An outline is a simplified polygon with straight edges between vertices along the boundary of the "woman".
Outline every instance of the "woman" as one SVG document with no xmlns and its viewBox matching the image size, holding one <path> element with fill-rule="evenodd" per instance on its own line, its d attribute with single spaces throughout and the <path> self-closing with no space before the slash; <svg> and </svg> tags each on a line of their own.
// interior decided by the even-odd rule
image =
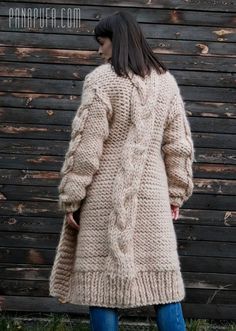
<svg viewBox="0 0 236 331">
<path fill-rule="evenodd" d="M 185 291 L 177 248 L 177 240 L 172 218 L 177 219 L 180 207 L 193 194 L 193 179 L 192 164 L 194 160 L 194 147 L 189 124 L 185 111 L 184 104 L 176 79 L 159 61 L 148 45 L 137 23 L 130 14 L 120 11 L 100 21 L 95 30 L 95 36 L 100 45 L 99 53 L 106 62 L 86 75 L 83 87 L 81 104 L 72 123 L 71 139 L 61 171 L 61 181 L 59 187 L 59 207 L 65 214 L 62 230 L 50 279 L 50 295 L 57 297 L 60 301 L 89 306 L 92 331 L 118 330 L 118 308 L 134 308 L 139 306 L 154 305 L 159 331 L 186 330 L 180 302 L 185 298 Z"/>
</svg>

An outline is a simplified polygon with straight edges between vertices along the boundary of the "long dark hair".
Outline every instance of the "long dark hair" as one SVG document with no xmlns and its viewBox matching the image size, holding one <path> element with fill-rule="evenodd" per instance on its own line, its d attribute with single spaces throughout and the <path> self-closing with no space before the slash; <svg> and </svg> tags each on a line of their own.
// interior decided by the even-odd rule
<svg viewBox="0 0 236 331">
<path fill-rule="evenodd" d="M 152 50 L 145 38 L 139 25 L 132 15 L 126 11 L 118 11 L 111 15 L 110 15 L 99 21 L 94 30 L 94 37 L 98 43 L 98 37 L 108 37 L 112 42 L 112 57 L 110 61 L 116 73 L 120 76 L 127 76 L 129 68 L 136 74 L 144 78 L 146 74 L 150 74 L 151 68 L 155 68 L 158 73 L 162 74 L 168 70 L 166 66 L 158 60 L 157 56 Z"/>
</svg>

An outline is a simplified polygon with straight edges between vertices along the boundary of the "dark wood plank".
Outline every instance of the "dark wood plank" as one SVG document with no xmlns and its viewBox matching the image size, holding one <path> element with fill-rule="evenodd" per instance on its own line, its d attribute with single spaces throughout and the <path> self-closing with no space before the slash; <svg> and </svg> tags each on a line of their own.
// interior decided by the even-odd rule
<svg viewBox="0 0 236 331">
<path fill-rule="evenodd" d="M 224 285 L 212 285 L 210 287 L 205 289 L 199 288 L 199 284 L 195 288 L 192 282 L 188 283 L 188 281 L 184 276 L 186 292 L 186 297 L 184 301 L 186 303 L 192 303 L 203 304 L 207 302 L 209 304 L 225 304 L 232 305 L 235 303 L 236 295 L 236 291 L 230 289 L 226 289 L 230 286 Z M 1 295 L 7 296 L 11 296 L 15 295 L 25 297 L 25 296 L 42 297 L 47 296 L 49 291 L 49 286 L 48 281 L 38 280 L 17 280 L 15 279 L 5 280 L 1 279 L 0 286 Z M 229 282 L 233 283 L 233 277 L 229 278 Z M 189 289 L 188 284 L 191 286 Z"/>
<path fill-rule="evenodd" d="M 33 124 L 37 123 L 38 124 L 44 124 L 45 126 L 50 125 L 61 125 L 65 126 L 66 125 L 71 126 L 73 118 L 74 118 L 77 108 L 72 110 L 66 109 L 62 112 L 61 110 L 53 109 L 46 109 L 24 108 L 13 108 L 1 107 L 0 109 L 1 123 L 7 122 L 8 124 L 12 123 Z"/>
<path fill-rule="evenodd" d="M 205 228 L 202 226 L 207 226 L 210 228 L 217 227 L 217 230 L 229 233 L 229 230 L 233 230 L 236 225 L 236 213 L 227 211 L 204 210 L 190 209 L 180 209 L 180 215 L 178 220 L 174 223 L 175 227 L 178 237 L 180 236 L 179 229 L 183 228 L 183 231 L 190 226 L 199 226 L 200 230 Z M 61 229 L 63 219 L 62 215 L 55 217 L 24 216 L 18 215 L 9 215 L 5 216 L 0 214 L 0 231 L 10 231 L 26 233 L 28 232 L 43 233 L 59 233 Z M 225 240 L 224 236 L 221 240 Z"/>
<path fill-rule="evenodd" d="M 5 102 L 3 96 L 0 100 L 4 103 L 8 104 L 9 107 L 6 106 L 0 107 L 1 122 L 16 123 L 23 123 L 40 124 L 71 125 L 72 120 L 79 105 L 79 100 L 77 105 L 73 104 L 73 109 L 67 109 L 69 105 L 62 111 L 55 108 L 56 104 L 54 105 L 54 109 L 44 109 L 28 107 L 23 108 L 10 106 L 9 98 Z M 221 124 L 226 127 L 225 123 L 229 122 L 231 133 L 235 133 L 235 125 L 236 113 L 236 109 L 233 104 L 229 105 L 228 104 L 200 102 L 189 101 L 185 101 L 185 109 L 191 123 L 191 129 L 194 129 L 193 125 L 199 121 L 208 121 L 211 126 L 211 132 L 218 132 L 214 128 L 215 124 L 218 128 Z M 202 128 L 198 131 L 203 131 L 205 128 L 205 124 Z M 14 105 L 17 106 L 17 99 Z M 59 104 L 59 100 L 54 102 Z M 197 119 L 191 119 L 197 116 Z"/>
<path fill-rule="evenodd" d="M 0 100 L 1 106 L 6 108 L 9 112 L 9 116 L 16 111 L 18 111 L 19 121 L 21 118 L 21 112 L 25 112 L 30 118 L 33 114 L 37 115 L 37 111 L 41 109 L 45 112 L 49 118 L 57 110 L 62 110 L 75 111 L 80 103 L 80 96 L 57 94 L 46 94 L 17 92 L 13 93 L 5 91 L 7 92 L 0 92 Z M 184 98 L 187 114 L 192 117 L 196 116 L 220 118 L 236 118 L 236 108 L 234 104 L 220 101 L 216 102 L 208 100 L 193 100 L 198 96 L 193 94 L 192 100 L 187 100 L 185 95 Z M 0 113 L 2 117 L 4 114 L 4 109 L 0 107 Z M 182 92 L 185 86 L 181 86 Z M 10 107 L 17 108 L 10 110 Z M 63 116 L 67 116 L 64 111 Z M 27 111 L 31 108 L 32 112 Z M 14 120 L 17 124 L 17 119 Z M 18 109 L 22 107 L 22 110 Z M 40 118 L 40 112 L 39 114 L 39 120 Z M 206 99 L 205 95 L 204 99 Z"/>
<path fill-rule="evenodd" d="M 48 201 L 49 204 L 53 202 L 57 202 L 58 193 L 56 187 L 49 187 L 41 186 L 43 187 L 35 186 L 24 186 L 6 185 L 1 188 L 1 196 L 2 202 L 1 207 L 5 209 L 5 213 L 7 211 L 9 202 L 17 202 L 24 204 L 29 201 L 36 201 L 41 202 Z M 210 194 L 201 194 L 195 193 L 185 204 L 185 208 L 211 209 L 220 210 L 235 211 L 235 197 L 232 195 Z M 56 208 L 56 205 L 52 207 Z"/>
<path fill-rule="evenodd" d="M 185 104 L 185 106 L 188 116 L 197 116 L 209 118 L 213 117 L 214 118 L 220 118 L 235 119 L 236 117 L 236 108 L 234 103 L 209 102 L 199 101 L 201 102 L 187 101 L 184 98 Z"/>
<path fill-rule="evenodd" d="M 6 169 L 0 169 L 1 184 L 6 186 L 6 188 L 8 184 L 11 188 L 12 185 L 16 186 L 23 186 L 22 190 L 27 189 L 28 186 L 33 186 L 37 191 L 37 187 L 39 187 L 39 190 L 44 189 L 44 187 L 49 187 L 57 185 L 60 178 L 59 171 L 59 167 L 56 172 L 51 171 L 34 171 L 28 168 L 27 170 L 22 170 L 18 169 L 14 170 Z M 194 178 L 194 193 L 200 193 L 205 194 L 207 189 L 208 194 L 230 195 L 236 194 L 236 185 L 235 180 L 207 179 L 202 179 Z M 195 168 L 195 174 L 197 178 L 198 175 L 197 165 Z M 17 188 L 20 190 L 22 189 L 19 187 Z M 11 189 L 8 190 L 11 192 Z"/>
<path fill-rule="evenodd" d="M 25 232 L 27 233 L 21 232 L 12 232 L 14 231 L 8 232 L 7 231 L 1 232 L 0 230 L 0 239 L 1 245 L 2 247 L 17 248 L 15 247 L 25 248 L 27 247 L 31 249 L 36 248 L 40 248 L 51 249 L 55 248 L 58 242 L 59 236 L 58 234 L 48 233 L 38 233 L 30 232 L 32 233 Z"/>
<path fill-rule="evenodd" d="M 24 151 L 25 155 L 28 154 L 35 155 L 33 154 L 50 155 L 64 156 L 65 152 L 68 147 L 70 136 L 70 132 L 71 130 L 67 128 L 65 134 L 65 140 L 54 140 L 51 136 L 51 139 L 38 139 L 43 137 L 39 136 L 37 140 L 32 138 L 28 139 L 18 138 L 17 137 L 11 138 L 2 138 L 0 142 L 0 148 L 3 154 L 5 152 L 7 153 L 20 154 Z M 234 136 L 227 134 L 219 134 L 197 133 L 192 133 L 193 138 L 194 142 L 196 148 L 200 146 L 206 148 L 212 148 L 210 149 L 224 148 L 233 149 L 235 146 L 234 140 Z M 212 165 L 212 170 L 217 169 L 217 165 Z M 229 170 L 232 169 L 236 170 L 233 166 L 229 166 Z"/>
<path fill-rule="evenodd" d="M 134 0 L 136 1 L 131 0 L 123 1 L 115 0 L 111 1 L 95 0 L 91 0 L 89 4 L 92 6 L 97 5 L 102 6 L 121 7 L 125 7 L 130 8 L 128 7 L 141 8 L 157 8 L 162 9 L 160 8 L 180 9 L 197 10 L 201 9 L 201 11 L 211 11 L 215 12 L 219 11 L 228 12 L 236 12 L 235 5 L 234 7 L 234 2 L 227 0 L 223 2 L 217 2 L 213 4 L 211 2 L 207 2 L 203 0 L 194 1 L 190 1 L 186 2 L 181 0 L 169 0 L 167 3 L 166 0 L 153 0 L 150 2 L 143 0 Z M 57 4 L 61 3 L 64 4 L 63 0 L 51 0 L 53 1 L 45 0 L 31 0 L 31 3 L 42 3 Z M 70 0 L 69 4 L 73 5 L 78 5 L 77 0 Z M 80 0 L 79 3 L 81 5 L 87 5 L 87 0 Z M 8 0 L 9 4 L 10 3 L 18 2 L 18 0 Z"/>
<path fill-rule="evenodd" d="M 56 313 L 66 313 L 75 314 L 75 316 L 82 314 L 88 314 L 88 307 L 84 306 L 69 304 L 60 304 L 56 298 L 48 297 L 38 297 L 26 296 L 22 298 L 22 296 L 1 296 L 1 307 L 2 311 L 6 311 L 29 312 L 37 312 L 47 313 L 51 312 Z M 236 320 L 235 314 L 236 304 L 204 304 L 188 303 L 182 302 L 182 305 L 185 318 L 199 318 L 226 319 Z M 137 309 L 123 309 L 118 311 L 124 316 L 137 317 L 137 316 L 142 317 L 146 319 L 147 314 L 153 318 L 155 313 L 152 306 L 146 306 L 142 307 L 138 307 Z"/>
<path fill-rule="evenodd" d="M 54 312 L 61 313 L 73 313 L 78 315 L 78 313 L 86 313 L 88 308 L 85 306 L 81 306 L 70 304 L 63 304 L 59 302 L 56 298 L 49 297 L 25 296 L 24 297 L 20 296 L 10 296 L 0 295 L 0 305 L 1 311 L 12 311 L 23 312 L 27 311 L 32 312 L 38 312 L 42 313 L 43 312 L 47 313 L 51 312 L 56 313 Z"/>
<path fill-rule="evenodd" d="M 199 193 L 204 193 L 223 194 L 229 194 L 236 195 L 236 184 L 235 180 L 230 180 L 210 179 L 202 179 L 194 178 L 194 192 Z M 197 177 L 197 172 L 196 175 Z"/>
<path fill-rule="evenodd" d="M 44 94 L 38 93 L 34 93 L 14 92 L 12 93 L 7 91 L 5 92 L 0 92 L 0 98 L 1 106 L 12 107 L 22 107 L 26 110 L 27 109 L 36 108 L 43 109 L 50 112 L 46 113 L 50 116 L 52 109 L 65 110 L 76 110 L 80 103 L 81 98 L 77 95 L 54 94 L 42 93 Z"/>
<path fill-rule="evenodd" d="M 225 258 L 235 258 L 236 250 L 236 243 L 228 242 L 219 242 L 199 240 L 198 241 L 190 240 L 186 240 L 178 239 L 178 248 L 180 256 L 210 257 Z M 42 264 L 49 264 L 50 258 L 52 258 L 53 249 L 36 247 L 1 247 L 0 252 L 2 260 L 1 263 L 11 263 L 15 260 L 17 261 L 17 257 L 22 258 L 17 262 L 21 261 L 29 261 L 23 263 Z M 51 233 L 47 236 L 53 236 Z M 54 247 L 56 247 L 55 244 L 56 240 L 55 238 Z M 3 234 L 7 234 L 4 231 Z M 20 234 L 18 232 L 18 237 Z M 12 261 L 11 256 L 13 259 Z M 6 259 L 9 258 L 9 260 Z"/>
<path fill-rule="evenodd" d="M 51 267 L 55 256 L 55 249 L 47 249 L 31 248 L 33 249 L 25 248 L 8 248 L 0 247 L 1 264 L 7 265 L 11 267 L 12 265 L 15 266 L 18 264 L 24 264 L 25 267 L 31 268 L 35 266 L 39 267 L 41 266 L 45 267 L 47 266 Z M 236 258 L 225 257 L 207 256 L 185 255 L 179 254 L 180 258 L 181 266 L 183 272 L 192 272 L 226 274 L 224 273 L 235 274 L 236 272 Z"/>
<path fill-rule="evenodd" d="M 236 189 L 235 184 L 236 184 L 234 180 L 228 181 L 224 180 L 212 179 L 202 179 L 194 178 L 194 192 L 199 193 L 204 193 L 223 194 L 234 194 Z"/>
<path fill-rule="evenodd" d="M 69 35 L 52 34 L 15 32 L 0 32 L 1 46 L 20 46 L 33 47 L 55 49 L 75 49 L 77 44 L 81 50 L 89 50 L 98 51 L 99 44 L 95 41 L 94 36 L 82 35 L 77 35 L 73 34 Z M 197 41 L 165 39 L 161 39 L 147 38 L 147 41 L 151 47 L 157 52 L 164 54 L 176 53 L 177 54 L 191 54 L 209 56 L 223 55 L 227 57 L 235 57 L 234 44 L 232 43 L 225 42 L 222 48 L 222 42 L 218 41 Z"/>
<path fill-rule="evenodd" d="M 11 125 L 7 123 L 3 123 L 5 124 L 0 125 L 0 137 L 3 138 L 9 138 L 30 139 L 42 139 L 45 137 L 50 140 L 52 139 L 59 140 L 63 140 L 61 141 L 68 140 L 69 137 L 70 139 L 71 129 L 71 125 L 67 126 L 63 125 L 58 126 L 56 125 L 44 125 L 38 124 L 40 125 L 26 124 L 17 124 Z M 71 124 L 71 120 L 70 118 L 69 124 Z"/>
<path fill-rule="evenodd" d="M 226 27 L 235 27 L 234 22 L 234 13 L 228 12 L 226 16 L 219 12 L 199 11 L 197 7 L 197 14 L 195 10 L 185 10 L 179 9 L 175 10 L 163 8 L 159 8 L 159 10 L 153 10 L 149 8 L 139 8 L 135 6 L 135 8 L 131 7 L 128 10 L 139 23 L 165 23 L 178 25 L 180 24 L 200 26 L 216 26 L 218 27 L 222 25 Z M 112 14 L 116 11 L 120 10 L 120 7 L 111 7 L 109 2 L 109 6 L 92 6 L 80 5 L 80 16 L 81 20 L 92 20 L 97 21 Z M 36 3 L 14 3 L 5 1 L 0 3 L 1 9 L 1 16 L 9 16 L 9 8 L 12 8 L 12 11 L 19 10 L 19 17 L 22 17 L 23 13 L 22 10 L 27 12 L 28 9 L 36 10 L 40 6 Z M 45 4 L 40 3 L 41 15 L 44 19 L 46 16 L 46 8 L 54 9 L 54 15 L 57 19 L 66 18 L 67 10 L 78 10 L 78 6 L 72 5 L 67 5 L 66 3 L 60 4 L 55 4 L 51 5 L 51 3 Z M 66 9 L 62 11 L 62 7 Z"/>
<path fill-rule="evenodd" d="M 209 218 L 215 215 L 222 216 L 222 222 L 225 222 L 225 224 L 230 226 L 232 222 L 235 225 L 235 213 L 234 209 L 226 208 L 222 208 L 218 203 L 218 198 L 226 199 L 225 206 L 227 204 L 228 195 L 223 197 L 207 195 L 207 200 L 206 195 L 202 195 L 194 194 L 190 199 L 192 200 L 191 204 L 186 202 L 180 211 L 182 212 L 189 209 L 189 219 L 191 219 L 191 213 L 194 218 L 201 220 L 200 216 L 209 213 Z M 1 203 L 0 215 L 5 216 L 9 216 L 14 217 L 15 215 L 19 216 L 32 217 L 36 216 L 39 217 L 62 217 L 62 213 L 58 211 L 57 202 L 44 201 L 40 201 L 40 203 L 33 201 L 8 201 L 6 200 Z M 194 206 L 195 200 L 199 200 L 197 204 L 202 206 L 198 209 L 201 209 L 202 214 L 198 212 L 197 205 Z M 233 196 L 231 196 L 231 199 L 228 203 L 231 203 L 233 206 Z M 210 208 L 214 211 L 212 212 L 208 209 Z M 196 213 L 193 211 L 196 210 Z M 208 208 L 208 204 L 210 205 Z"/>
<path fill-rule="evenodd" d="M 226 226 L 225 227 L 219 226 L 220 227 L 214 226 L 196 225 L 178 224 L 178 220 L 175 224 L 176 233 L 178 239 L 192 241 L 190 240 L 196 241 L 200 240 L 207 241 L 212 241 L 225 242 L 225 238 L 227 238 L 227 242 L 236 242 L 236 229 Z"/>
<path fill-rule="evenodd" d="M 24 47 L 4 46 L 0 46 L 0 61 L 16 62 L 22 63 L 21 62 L 39 63 L 52 64 L 80 65 L 81 67 L 85 65 L 93 68 L 103 63 L 103 61 L 96 51 L 71 50 L 61 49 L 45 49 L 34 47 Z M 229 73 L 233 73 L 236 71 L 235 64 L 235 58 L 220 56 L 215 57 L 202 54 L 200 56 L 192 54 L 181 55 L 175 54 L 162 54 L 154 49 L 154 51 L 160 60 L 171 70 L 177 69 L 178 70 L 192 70 L 204 72 L 204 71 Z"/>
<path fill-rule="evenodd" d="M 1 205 L 0 212 L 1 215 L 15 217 L 13 216 L 42 217 L 62 217 L 64 214 L 58 210 L 56 202 L 48 202 L 42 201 L 38 202 L 26 201 L 1 201 Z"/>
<path fill-rule="evenodd" d="M 0 82 L 2 86 L 2 91 L 15 92 L 20 93 L 18 92 L 30 93 L 37 94 L 35 93 L 60 94 L 74 96 L 80 95 L 82 91 L 83 82 L 78 80 L 64 80 L 48 79 L 26 78 L 5 78 L 1 77 Z M 233 104 L 236 100 L 235 88 L 220 87 L 222 88 L 213 87 L 195 86 L 182 86 L 179 83 L 184 100 L 207 101 L 211 101 L 226 102 L 230 100 Z"/>
<path fill-rule="evenodd" d="M 218 179 L 222 178 L 227 179 L 235 179 L 234 175 L 236 170 L 234 165 L 226 164 L 225 165 L 219 164 L 213 164 L 201 163 L 203 164 L 199 164 L 196 168 L 193 164 L 194 176 L 202 178 L 208 178 L 206 179 L 213 178 Z M 234 154 L 233 150 L 232 152 L 232 156 Z M 221 172 L 222 170 L 222 174 L 220 174 Z"/>
<path fill-rule="evenodd" d="M 224 304 L 228 305 L 235 304 L 236 295 L 236 291 L 232 290 L 233 291 L 227 290 L 227 285 L 230 286 L 230 284 L 226 284 L 225 286 L 219 286 L 219 288 L 218 289 L 210 290 L 203 288 L 202 289 L 196 288 L 186 288 L 186 295 L 185 302 L 200 304 L 207 303 L 208 305 L 217 304 L 219 305 Z M 204 283 L 207 283 L 207 280 L 205 280 Z"/>
<path fill-rule="evenodd" d="M 32 121 L 30 122 L 33 124 L 29 124 L 22 122 L 14 123 L 14 118 L 18 117 L 17 115 L 18 111 L 16 110 L 12 115 L 13 123 L 11 123 L 11 117 L 5 124 L 2 120 L 0 127 L 0 138 L 14 138 L 18 137 L 20 139 L 42 139 L 46 136 L 48 140 L 69 140 L 71 132 L 71 124 L 76 112 L 76 111 L 71 113 L 67 112 L 64 119 L 64 113 L 59 114 L 56 118 L 60 118 L 57 126 L 57 120 L 50 122 L 51 116 L 52 118 L 55 112 L 50 112 L 50 116 L 46 110 L 43 114 L 43 118 L 39 119 L 36 123 L 31 120 L 29 115 L 28 122 Z M 193 133 L 197 132 L 196 136 L 199 137 L 199 133 L 207 133 L 209 138 L 212 134 L 217 134 L 227 140 L 231 140 L 228 135 L 236 133 L 236 119 L 222 119 L 214 118 L 214 119 L 194 117 L 192 119 L 189 115 L 189 120 L 191 127 L 192 134 Z M 25 117 L 28 110 L 22 115 Z M 45 123 L 43 123 L 43 120 L 46 116 Z M 234 139 L 234 136 L 231 137 Z M 233 145 L 230 146 L 233 148 Z"/>
<path fill-rule="evenodd" d="M 230 149 L 226 150 L 218 149 L 212 149 L 196 148 L 196 157 L 197 163 L 193 166 L 196 185 L 205 183 L 199 182 L 197 178 L 206 178 L 206 180 L 216 178 L 216 183 L 220 180 L 229 180 L 235 178 L 235 165 L 236 161 L 234 158 L 235 151 Z M 0 155 L 0 167 L 4 169 L 3 172 L 8 171 L 5 169 L 19 169 L 22 173 L 26 173 L 25 169 L 37 171 L 59 171 L 60 168 L 64 160 L 64 155 L 59 156 L 53 155 L 45 155 L 35 154 L 35 148 L 31 149 L 33 154 L 29 154 L 29 150 L 27 147 L 28 154 L 22 155 L 13 152 L 12 154 L 5 153 Z M 214 182 L 211 181 L 212 184 L 209 189 L 210 191 Z M 231 189 L 224 186 L 224 190 Z M 198 190 L 201 188 L 197 187 L 195 188 Z M 219 190 L 220 192 L 220 185 Z"/>
<path fill-rule="evenodd" d="M 29 155 L 9 154 L 5 153 L 7 154 L 0 154 L 0 167 L 6 169 L 6 168 L 11 169 L 18 169 L 24 172 L 26 171 L 25 169 L 36 170 L 45 171 L 43 170 L 50 171 L 58 171 L 62 165 L 62 164 L 64 160 L 64 155 L 60 156 L 52 155 Z"/>
<path fill-rule="evenodd" d="M 0 77 L 0 83 L 2 86 L 2 91 L 22 92 L 39 93 L 44 93 L 55 94 L 57 93 L 66 95 L 80 95 L 82 91 L 83 82 L 78 80 L 66 80 L 48 79 L 26 78 L 8 78 Z M 228 93 L 225 91 L 226 95 Z M 227 91 L 230 93 L 230 90 Z"/>
<path fill-rule="evenodd" d="M 56 313 L 69 313 L 76 316 L 81 315 L 88 314 L 88 307 L 84 306 L 69 304 L 62 304 L 58 302 L 56 298 L 48 297 L 33 297 L 31 296 L 22 298 L 21 296 L 1 296 L 1 305 L 2 311 L 6 311 L 29 312 L 37 312 L 47 313 L 51 312 Z M 221 319 L 226 319 L 235 320 L 235 313 L 236 305 L 226 304 L 204 304 L 188 303 L 182 302 L 182 305 L 185 318 L 204 318 Z M 143 307 L 139 307 L 135 309 L 123 309 L 118 311 L 123 314 L 121 316 L 132 317 L 137 317 L 146 319 L 147 315 L 154 318 L 154 310 L 152 306 L 145 306 Z"/>
<path fill-rule="evenodd" d="M 48 294 L 48 282 L 39 280 L 35 281 L 25 280 L 26 281 L 20 280 L 13 280 L 1 279 L 0 286 L 0 291 L 1 295 L 18 295 L 23 297 L 24 299 L 24 296 L 47 296 Z"/>
<path fill-rule="evenodd" d="M 236 320 L 235 312 L 236 308 L 236 305 L 227 304 L 207 304 L 183 303 L 183 310 L 184 316 L 188 318 L 188 316 L 192 318 L 203 319 L 224 320 Z"/>
<path fill-rule="evenodd" d="M 92 71 L 94 67 L 92 66 L 81 66 L 79 67 L 75 65 L 41 64 L 24 63 L 8 62 L 2 61 L 4 62 L 0 62 L 0 71 L 4 77 L 25 78 L 56 79 L 64 81 L 68 79 L 68 84 L 70 84 L 70 80 L 84 80 L 86 74 Z M 185 70 L 171 70 L 180 85 L 197 86 L 212 86 L 212 81 L 214 81 L 214 87 L 235 87 L 236 74 L 232 73 L 210 72 L 205 71 L 205 72 Z"/>
<path fill-rule="evenodd" d="M 235 148 L 235 137 L 234 135 L 226 134 L 219 134 L 209 133 L 211 134 L 205 133 L 194 133 L 193 131 L 192 135 L 194 142 L 195 146 L 198 147 L 216 148 L 217 145 L 220 148 Z"/>
<path fill-rule="evenodd" d="M 206 226 L 204 225 L 215 226 L 223 226 L 232 227 L 236 226 L 236 212 L 232 211 L 219 211 L 212 209 L 204 210 L 190 209 L 184 208 L 186 209 L 180 209 L 180 216 L 178 220 L 177 219 L 177 224 L 184 224 L 201 225 Z"/>
<path fill-rule="evenodd" d="M 236 245 L 235 243 L 227 242 L 215 242 L 199 241 L 181 240 L 182 239 L 178 240 L 178 246 L 179 254 L 181 255 L 190 256 L 201 256 L 216 257 L 220 257 L 235 258 L 236 252 Z"/>
<path fill-rule="evenodd" d="M 32 233 L 59 233 L 61 230 L 63 219 L 63 217 L 59 217 L 55 218 L 51 217 L 27 217 L 16 215 L 11 216 L 7 216 L 1 215 L 0 220 L 0 229 L 1 231 L 5 231 L 25 233 L 29 232 Z"/>
<path fill-rule="evenodd" d="M 49 187 L 57 185 L 60 178 L 59 172 L 60 168 L 58 165 L 57 171 L 52 171 L 34 170 L 27 168 L 26 170 L 18 168 L 14 170 L 6 169 L 0 169 L 0 176 L 2 185 L 17 186 L 17 185 L 25 187 L 28 186 L 32 186 L 39 187 L 40 190 L 43 187 Z M 235 181 L 216 179 L 202 179 L 194 178 L 194 183 L 195 185 L 194 192 L 199 193 L 205 193 L 208 187 L 208 193 L 225 195 L 226 194 L 235 194 Z M 196 165 L 194 174 L 198 177 L 198 170 Z M 61 159 L 60 166 L 62 165 L 63 159 Z"/>
<path fill-rule="evenodd" d="M 31 186 L 40 187 L 40 189 L 43 189 L 43 187 L 49 187 L 57 185 L 60 178 L 60 176 L 59 171 L 54 172 L 46 171 L 32 171 L 28 169 L 26 170 L 14 170 L 0 169 L 0 172 L 1 184 L 6 185 L 16 185 L 23 186 L 25 190 L 27 186 Z"/>
<path fill-rule="evenodd" d="M 183 270 L 182 274 L 184 279 L 185 286 L 189 293 L 194 292 L 189 289 L 201 289 L 202 286 L 204 290 L 205 289 L 213 289 L 226 290 L 227 292 L 232 291 L 236 289 L 236 282 L 235 278 L 233 274 L 204 273 L 192 272 L 184 272 Z M 48 282 L 51 270 L 51 267 L 39 266 L 40 267 L 31 266 L 33 267 L 21 265 L 14 266 L 1 264 L 0 268 L 0 278 L 9 281 L 13 280 L 24 281 L 44 281 Z M 224 293 L 221 299 L 223 299 L 228 293 Z M 203 299 L 200 297 L 200 301 Z M 193 302 L 197 300 L 195 299 Z M 236 294 L 232 295 L 235 296 Z"/>
<path fill-rule="evenodd" d="M 181 268 L 183 272 L 198 273 L 196 272 L 205 273 L 215 273 L 219 275 L 225 273 L 233 274 L 233 276 L 236 272 L 236 263 L 235 265 L 236 259 L 234 258 L 226 258 L 207 256 L 193 256 L 195 255 L 187 256 L 179 255 L 180 257 L 181 264 Z M 201 245 L 199 245 L 199 250 L 201 249 Z"/>
<path fill-rule="evenodd" d="M 234 42 L 236 41 L 236 29 L 231 27 L 222 29 L 222 27 L 198 26 L 194 26 L 186 25 L 182 22 L 183 25 L 171 24 L 173 22 L 165 22 L 169 24 L 153 24 L 141 23 L 139 24 L 143 32 L 145 37 L 149 39 L 154 38 L 188 40 L 199 40 L 203 41 Z M 43 26 L 41 22 L 37 19 L 34 24 L 28 26 L 20 25 L 15 19 L 11 20 L 7 17 L 1 17 L 1 24 L 0 31 L 9 32 L 39 33 L 67 35 L 92 35 L 98 21 L 80 20 L 80 23 L 75 21 L 70 26 L 66 26 L 66 17 L 64 20 L 62 25 L 61 23 L 61 18 L 55 19 L 55 24 L 50 24 L 50 20 L 48 20 L 48 24 Z M 176 15 L 176 19 L 178 19 L 178 15 Z"/>
<path fill-rule="evenodd" d="M 205 244 L 210 246 L 212 242 L 224 242 L 227 237 L 227 243 L 231 244 L 236 243 L 236 228 L 209 226 L 204 226 L 183 225 L 175 224 L 176 233 L 179 241 L 180 240 L 192 242 L 205 241 Z M 2 247 L 8 247 L 12 248 L 16 247 L 23 248 L 43 248 L 48 249 L 55 248 L 58 242 L 59 237 L 59 233 L 45 233 L 47 232 L 39 233 L 35 232 L 32 225 L 32 232 L 14 232 L 14 230 L 8 231 L 0 231 L 0 241 Z"/>
<path fill-rule="evenodd" d="M 1 263 L 12 263 L 16 264 L 20 262 L 24 264 L 37 265 L 51 265 L 53 262 L 55 255 L 55 251 L 53 250 L 48 250 L 32 248 L 31 249 L 25 248 L 8 248 L 0 247 L 0 255 Z"/>
<path fill-rule="evenodd" d="M 64 156 L 66 151 L 66 149 L 68 146 L 68 139 L 65 141 L 59 141 L 51 140 L 51 144 L 49 140 L 44 140 L 36 139 L 38 140 L 20 139 L 16 139 L 12 138 L 10 139 L 1 139 L 0 144 L 0 149 L 3 153 L 5 152 L 15 154 L 33 155 L 48 156 L 53 157 L 54 155 L 56 156 L 60 156 L 58 155 Z M 42 149 L 40 148 L 44 146 Z"/>
<path fill-rule="evenodd" d="M 15 265 L 9 265 L 1 264 L 0 267 L 0 279 L 15 280 L 25 280 L 23 279 L 38 281 L 38 280 L 43 281 L 48 281 L 51 270 L 51 267 L 47 266 L 38 266 L 40 267 L 32 266 L 27 266 L 19 264 Z"/>
<path fill-rule="evenodd" d="M 44 64 L 40 63 L 14 62 L 10 62 L 2 61 L 0 64 L 0 71 L 3 77 L 9 77 L 39 78 L 54 79 L 61 79 L 65 80 L 67 79 L 84 80 L 86 74 L 90 73 L 94 68 L 94 66 L 82 66 L 66 64 Z M 223 77 L 225 75 L 222 73 Z"/>
</svg>

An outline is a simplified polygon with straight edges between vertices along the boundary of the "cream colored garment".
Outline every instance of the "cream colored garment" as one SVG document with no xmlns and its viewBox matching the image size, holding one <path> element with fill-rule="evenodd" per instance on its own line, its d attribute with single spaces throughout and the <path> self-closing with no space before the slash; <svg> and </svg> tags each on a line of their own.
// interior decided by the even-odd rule
<svg viewBox="0 0 236 331">
<path fill-rule="evenodd" d="M 99 66 L 86 76 L 83 87 L 82 100 L 72 123 L 71 139 L 61 171 L 61 181 L 59 187 L 59 208 L 66 213 L 80 208 L 80 228 L 79 232 L 68 225 L 64 216 L 63 225 L 52 271 L 50 277 L 50 295 L 58 297 L 61 302 L 123 308 L 179 301 L 185 297 L 185 291 L 177 248 L 177 241 L 171 213 L 170 203 L 182 207 L 193 193 L 193 177 L 192 164 L 194 160 L 194 147 L 189 123 L 186 114 L 183 100 L 175 77 L 168 71 L 160 76 L 154 69 L 150 75 L 142 78 L 130 72 L 128 78 L 117 76 L 110 63 Z"/>
</svg>

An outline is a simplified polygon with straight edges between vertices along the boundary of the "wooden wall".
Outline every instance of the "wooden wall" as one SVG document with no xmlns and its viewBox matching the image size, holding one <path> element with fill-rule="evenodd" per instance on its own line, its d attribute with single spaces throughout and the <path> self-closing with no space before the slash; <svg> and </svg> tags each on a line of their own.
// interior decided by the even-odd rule
<svg viewBox="0 0 236 331">
<path fill-rule="evenodd" d="M 91 34 L 98 20 L 120 9 L 126 9 L 137 18 L 151 46 L 176 77 L 182 90 L 192 128 L 197 161 L 194 165 L 195 189 L 194 194 L 181 210 L 180 218 L 175 224 L 184 279 L 186 284 L 187 296 L 183 304 L 185 317 L 199 318 L 236 319 L 236 235 L 235 126 L 236 122 L 235 57 L 235 19 L 236 1 L 207 1 L 203 0 L 177 1 L 107 1 L 97 0 L 85 1 L 70 0 L 65 4 L 63 0 L 44 1 L 33 0 L 24 2 L 10 1 L 1 3 L 0 48 L 1 91 L 0 96 L 1 134 L 0 163 L 1 172 L 0 263 L 0 302 L 4 311 L 87 312 L 86 307 L 58 304 L 55 299 L 48 296 L 48 279 L 62 222 L 62 214 L 57 211 L 57 189 L 59 173 L 70 136 L 70 125 L 79 103 L 82 84 L 85 75 L 102 62 L 97 53 L 98 45 Z M 69 29 L 36 26 L 30 29 L 10 27 L 8 23 L 9 8 L 36 8 L 55 7 L 59 13 L 60 9 L 73 6 L 81 8 L 81 28 Z M 127 317 L 139 312 L 139 316 L 146 316 L 147 310 L 127 310 Z"/>
</svg>

